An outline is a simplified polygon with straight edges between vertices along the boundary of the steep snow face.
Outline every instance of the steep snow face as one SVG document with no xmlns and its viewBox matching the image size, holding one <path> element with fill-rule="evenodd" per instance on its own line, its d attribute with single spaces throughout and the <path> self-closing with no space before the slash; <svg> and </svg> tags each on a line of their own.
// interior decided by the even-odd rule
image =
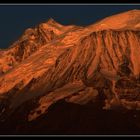
<svg viewBox="0 0 140 140">
<path fill-rule="evenodd" d="M 124 30 L 129 29 L 134 30 L 138 30 L 140 25 L 140 10 L 132 10 L 130 11 L 111 16 L 104 19 L 97 23 L 84 28 L 72 25 L 69 25 L 65 26 L 58 23 L 52 19 L 50 19 L 46 22 L 42 23 L 33 29 L 31 28 L 27 29 L 20 39 L 13 44 L 10 49 L 6 50 L 0 50 L 0 55 L 1 53 L 0 60 L 0 74 L 2 74 L 6 72 L 23 60 L 27 58 L 31 55 L 41 47 L 47 43 L 59 37 L 62 38 L 67 33 L 66 37 L 64 38 L 63 39 L 62 43 L 66 44 L 70 44 L 70 45 L 84 36 L 91 33 L 92 32 L 96 31 L 112 29 L 115 30 Z M 138 69 L 137 66 L 135 66 L 135 69 Z M 137 73 L 139 72 L 134 72 Z"/>
<path fill-rule="evenodd" d="M 68 26 L 64 26 L 56 22 L 52 19 L 45 23 L 43 23 L 34 29 L 27 29 L 21 39 L 14 44 L 14 46 L 6 50 L 2 50 L 0 53 L 2 54 L 0 60 L 1 65 L 4 65 L 7 73 L 2 74 L 0 77 L 0 98 L 3 102 L 3 98 L 8 99 L 8 106 L 6 103 L 6 112 L 10 110 L 14 111 L 18 107 L 27 101 L 34 99 L 36 100 L 37 107 L 29 113 L 29 120 L 35 119 L 48 110 L 49 106 L 61 99 L 63 99 L 69 102 L 77 103 L 83 105 L 89 101 L 93 101 L 98 94 L 104 93 L 107 99 L 109 99 L 110 104 L 120 103 L 123 98 L 123 104 L 125 104 L 124 99 L 132 100 L 132 94 L 138 94 L 140 89 L 139 84 L 137 80 L 140 74 L 140 36 L 139 29 L 134 26 L 139 24 L 139 11 L 135 10 L 109 17 L 95 24 L 86 27 Z M 5 67 L 9 62 L 14 63 L 10 68 Z M 123 86 L 122 89 L 118 81 L 121 81 Z M 140 97 L 134 100 L 139 101 Z M 101 23 L 105 25 L 103 29 Z M 31 51 L 35 46 L 35 51 Z M 130 84 L 131 89 L 128 89 Z M 137 90 L 134 89 L 135 86 Z M 120 20 L 120 22 L 116 21 Z"/>
<path fill-rule="evenodd" d="M 57 38 L 61 35 L 71 30 L 75 27 L 74 25 L 70 25 L 66 26 L 60 24 L 56 22 L 52 19 L 49 19 L 47 22 L 39 24 L 38 26 L 34 28 L 30 28 L 25 31 L 23 35 L 19 38 L 19 40 L 14 43 L 9 49 L 4 50 L 0 50 L 0 74 L 2 74 L 13 68 L 15 66 L 27 58 L 35 52 L 44 45 L 45 45 L 51 41 L 56 39 Z"/>
<path fill-rule="evenodd" d="M 138 38 L 138 31 L 114 31 L 110 30 L 104 31 L 94 32 L 86 36 L 82 36 L 82 37 L 79 41 L 75 40 L 75 45 L 67 47 L 62 47 L 64 46 L 60 42 L 64 40 L 62 39 L 55 42 L 56 43 L 49 44 L 41 48 L 31 56 L 6 74 L 0 77 L 0 92 L 1 96 L 15 94 L 11 99 L 12 101 L 10 105 L 11 110 L 16 108 L 25 102 L 31 99 L 46 95 L 46 99 L 54 93 L 54 97 L 56 92 L 49 93 L 50 91 L 54 91 L 58 88 L 60 88 L 70 83 L 70 82 L 74 83 L 76 81 L 83 81 L 84 86 L 83 91 L 86 90 L 84 85 L 96 88 L 104 88 L 106 81 L 105 79 L 109 79 L 111 82 L 116 81 L 117 75 L 119 71 L 119 66 L 126 61 L 130 62 L 128 68 L 129 66 L 132 75 L 137 76 L 140 72 L 139 66 L 139 62 L 134 60 L 137 59 L 138 55 L 133 55 L 136 53 L 132 49 L 133 44 L 132 41 L 139 42 L 133 38 Z M 49 106 L 58 100 L 67 97 L 67 95 L 73 95 L 76 91 L 80 92 L 78 87 L 75 92 L 70 92 L 65 96 L 66 92 L 62 92 L 59 98 L 57 92 L 56 96 L 52 102 L 48 99 L 42 104 L 47 104 L 47 108 L 44 107 L 42 112 L 46 111 Z M 94 94 L 95 91 L 88 90 L 85 94 L 83 103 L 91 97 L 92 99 L 92 93 Z M 81 103 L 77 97 L 73 102 Z M 28 117 L 31 119 L 36 118 L 36 108 L 34 113 L 35 117 Z M 55 47 L 59 42 L 60 47 Z M 88 77 L 84 80 L 83 80 L 85 75 Z M 66 101 L 72 101 L 73 98 L 72 98 Z M 114 91 L 114 88 L 109 87 Z M 77 95 L 81 98 L 83 96 Z M 139 47 L 138 45 L 134 47 Z M 85 98 L 88 96 L 88 99 Z"/>
</svg>

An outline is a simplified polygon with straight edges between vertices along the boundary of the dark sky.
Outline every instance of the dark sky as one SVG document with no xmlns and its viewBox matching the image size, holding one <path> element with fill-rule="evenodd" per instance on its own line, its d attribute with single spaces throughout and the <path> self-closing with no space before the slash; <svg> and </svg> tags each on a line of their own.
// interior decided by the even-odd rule
<svg viewBox="0 0 140 140">
<path fill-rule="evenodd" d="M 87 25 L 91 24 L 107 16 L 121 12 L 126 11 L 133 9 L 139 9 L 140 11 L 140 5 L 0 5 L 0 48 L 6 48 L 20 37 L 26 28 L 33 27 L 38 24 L 44 21 L 46 21 L 51 17 L 58 22 L 65 25 L 66 24 Z"/>
</svg>

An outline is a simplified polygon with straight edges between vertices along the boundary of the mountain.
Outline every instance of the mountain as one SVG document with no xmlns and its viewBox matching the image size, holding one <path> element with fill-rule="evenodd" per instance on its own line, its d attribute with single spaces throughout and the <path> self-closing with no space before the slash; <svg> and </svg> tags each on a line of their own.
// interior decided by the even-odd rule
<svg viewBox="0 0 140 140">
<path fill-rule="evenodd" d="M 50 112 L 51 107 L 61 101 L 64 102 L 64 106 L 69 104 L 80 109 L 91 105 L 97 112 L 100 110 L 102 112 L 110 110 L 124 112 L 122 111 L 140 110 L 140 98 L 139 94 L 140 88 L 140 54 L 139 56 L 140 48 L 140 34 L 139 30 L 140 20 L 140 10 L 133 10 L 111 16 L 85 27 L 70 25 L 64 26 L 51 19 L 44 23 L 40 24 L 34 28 L 26 30 L 22 36 L 11 46 L 7 49 L 0 51 L 0 72 L 1 70 L 0 79 L 0 110 L 1 108 L 0 117 L 1 125 L 3 129 L 3 124 L 12 123 L 12 116 L 21 118 L 28 124 L 36 122 L 43 116 L 48 116 Z M 65 112 L 70 111 L 65 108 Z M 90 106 L 90 112 L 93 111 Z M 19 127 L 19 123 L 18 125 L 15 127 Z"/>
<path fill-rule="evenodd" d="M 75 27 L 74 25 L 66 26 L 61 25 L 52 19 L 47 20 L 49 21 L 40 24 L 34 28 L 30 28 L 26 30 L 20 38 L 10 46 L 10 48 L 3 50 L 0 51 L 1 56 L 0 59 L 0 74 L 2 74 L 13 68 L 13 67 L 17 65 L 27 58 L 33 53 L 35 52 L 41 47 L 46 44 L 55 39 L 59 36 L 72 29 Z"/>
</svg>

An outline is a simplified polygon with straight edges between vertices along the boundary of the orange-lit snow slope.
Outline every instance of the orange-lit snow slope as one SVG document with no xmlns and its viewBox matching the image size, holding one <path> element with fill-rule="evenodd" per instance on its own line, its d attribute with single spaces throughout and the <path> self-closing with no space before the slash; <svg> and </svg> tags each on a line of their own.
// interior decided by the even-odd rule
<svg viewBox="0 0 140 140">
<path fill-rule="evenodd" d="M 140 71 L 140 33 L 139 29 L 140 25 L 140 10 L 133 10 L 126 12 L 108 17 L 94 24 L 84 27 L 72 25 L 64 26 L 51 19 L 45 23 L 40 24 L 34 28 L 26 30 L 22 36 L 11 46 L 8 49 L 0 50 L 0 95 L 1 105 L 0 116 L 8 116 L 14 112 L 17 107 L 24 106 L 28 100 L 37 105 L 28 115 L 28 119 L 30 122 L 46 112 L 51 105 L 62 99 L 68 102 L 84 105 L 89 102 L 95 101 L 99 94 L 104 94 L 106 97 L 104 109 L 109 109 L 114 107 L 112 106 L 122 106 L 128 109 L 139 109 L 140 107 L 139 101 L 140 83 L 139 79 Z"/>
</svg>

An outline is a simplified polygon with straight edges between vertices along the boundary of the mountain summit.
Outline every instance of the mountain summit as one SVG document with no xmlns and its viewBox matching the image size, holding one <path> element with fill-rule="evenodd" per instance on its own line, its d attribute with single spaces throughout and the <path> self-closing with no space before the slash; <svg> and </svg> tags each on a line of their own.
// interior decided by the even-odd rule
<svg viewBox="0 0 140 140">
<path fill-rule="evenodd" d="M 139 30 L 140 24 L 139 25 L 140 21 L 139 19 L 140 15 L 140 10 L 135 10 L 137 9 L 133 10 L 132 10 L 125 12 L 114 15 L 111 16 L 104 19 L 100 21 L 96 24 L 91 25 L 92 28 L 92 26 L 94 27 L 95 25 L 96 30 L 111 29 L 126 29 Z"/>
<path fill-rule="evenodd" d="M 62 27 L 62 25 L 57 22 L 52 18 L 49 18 L 46 23 L 47 24 L 54 25 L 58 25 L 56 26 Z"/>
<path fill-rule="evenodd" d="M 51 19 L 46 22 L 40 24 L 34 28 L 27 29 L 21 37 L 6 50 L 0 50 L 0 109 L 1 107 L 0 118 L 1 122 L 7 122 L 11 116 L 19 110 L 29 108 L 24 112 L 26 122 L 34 121 L 46 114 L 46 116 L 51 106 L 61 101 L 78 105 L 85 107 L 88 104 L 94 104 L 97 100 L 102 103 L 100 108 L 104 110 L 117 109 L 140 110 L 140 59 L 140 33 L 139 29 L 140 21 L 140 10 L 132 10 L 127 12 L 122 13 L 108 17 L 96 23 L 86 27 L 71 25 L 64 26 Z"/>
</svg>

